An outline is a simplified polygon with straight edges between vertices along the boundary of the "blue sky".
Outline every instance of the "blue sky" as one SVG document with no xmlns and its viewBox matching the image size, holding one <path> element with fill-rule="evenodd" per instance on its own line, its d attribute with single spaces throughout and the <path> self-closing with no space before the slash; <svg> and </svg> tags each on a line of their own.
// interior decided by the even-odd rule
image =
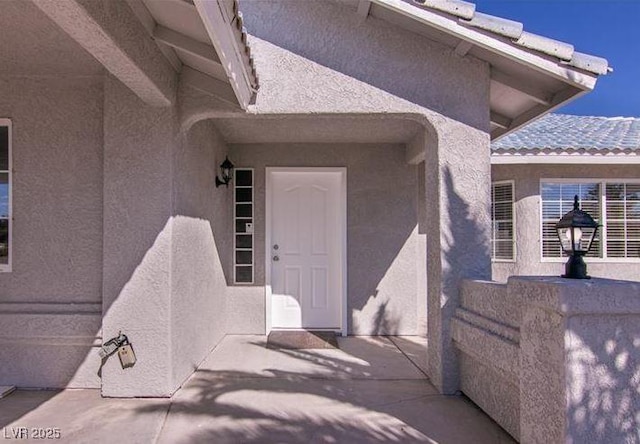
<svg viewBox="0 0 640 444">
<path fill-rule="evenodd" d="M 522 22 L 525 30 L 558 40 L 573 44 L 577 51 L 606 58 L 615 72 L 600 77 L 594 91 L 556 111 L 564 114 L 640 117 L 640 0 L 469 0 L 476 4 L 477 11 Z"/>
</svg>

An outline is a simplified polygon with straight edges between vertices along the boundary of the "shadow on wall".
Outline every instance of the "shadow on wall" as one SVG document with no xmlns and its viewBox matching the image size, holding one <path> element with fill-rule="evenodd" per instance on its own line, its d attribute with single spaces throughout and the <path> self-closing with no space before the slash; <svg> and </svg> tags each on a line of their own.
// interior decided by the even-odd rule
<svg viewBox="0 0 640 444">
<path fill-rule="evenodd" d="M 476 219 L 470 210 L 470 205 L 456 191 L 455 177 L 450 167 L 445 167 L 443 171 L 445 189 L 440 191 L 446 194 L 440 198 L 446 200 L 446 208 L 442 210 L 448 212 L 449 226 L 441 226 L 442 233 L 440 247 L 444 253 L 440 255 L 441 267 L 441 286 L 429 285 L 428 309 L 438 313 L 438 307 L 441 311 L 440 321 L 433 325 L 429 322 L 429 338 L 432 343 L 430 350 L 430 362 L 443 362 L 443 371 L 448 373 L 448 382 L 445 387 L 445 392 L 449 391 L 448 387 L 458 387 L 457 381 L 459 376 L 458 353 L 452 343 L 450 322 L 459 306 L 460 283 L 466 278 L 490 277 L 491 273 L 491 263 L 489 255 L 489 235 L 481 222 Z M 438 378 L 441 373 L 439 369 L 431 369 L 432 378 Z M 486 256 L 478 255 L 481 251 L 486 251 Z M 474 262 L 467 260 L 468 256 L 474 258 Z M 438 380 L 436 385 L 446 383 Z M 482 192 L 478 196 L 482 200 Z"/>
<path fill-rule="evenodd" d="M 490 235 L 480 222 L 469 212 L 469 204 L 456 192 L 453 174 L 447 166 L 444 170 L 444 181 L 446 189 L 447 210 L 449 222 L 448 231 L 445 236 L 445 243 L 441 246 L 444 251 L 446 263 L 443 267 L 443 285 L 446 295 L 447 291 L 458 292 L 457 286 L 461 279 L 468 278 L 476 278 L 480 276 L 490 276 L 490 270 L 491 260 L 489 252 Z M 468 256 L 468 252 L 479 252 L 485 250 L 486 256 L 471 263 L 467 261 L 461 262 L 461 260 Z M 490 205 L 488 200 L 485 205 Z"/>
<path fill-rule="evenodd" d="M 604 435 L 613 442 L 638 442 L 640 438 L 640 339 L 637 335 L 631 342 L 629 334 L 622 334 L 623 327 L 617 327 L 616 335 L 600 341 L 598 349 L 590 349 L 581 341 L 574 330 L 571 335 L 578 340 L 571 344 L 569 355 L 571 360 L 578 363 L 567 376 L 574 388 L 567 398 L 568 406 L 567 414 L 573 424 L 572 435 L 574 442 L 601 442 Z"/>
</svg>

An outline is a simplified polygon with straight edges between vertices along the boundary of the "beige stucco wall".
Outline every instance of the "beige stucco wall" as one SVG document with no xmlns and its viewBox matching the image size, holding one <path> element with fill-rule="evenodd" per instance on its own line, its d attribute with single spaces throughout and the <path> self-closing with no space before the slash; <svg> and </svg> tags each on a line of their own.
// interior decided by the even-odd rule
<svg viewBox="0 0 640 444">
<path fill-rule="evenodd" d="M 173 163 L 173 209 L 171 278 L 171 332 L 172 386 L 177 387 L 184 381 L 225 334 L 227 330 L 226 316 L 227 284 L 231 278 L 232 246 L 232 233 L 231 229 L 233 195 L 227 187 L 215 188 L 215 176 L 220 172 L 218 167 L 227 153 L 227 147 L 210 121 L 201 121 L 192 127 L 174 154 Z"/>
<path fill-rule="evenodd" d="M 418 167 L 406 164 L 404 145 L 396 144 L 250 144 L 231 146 L 230 154 L 239 167 L 255 168 L 255 282 L 263 289 L 265 278 L 265 166 L 306 167 L 347 167 L 347 281 L 348 334 L 426 334 L 418 328 L 425 323 L 426 301 L 424 289 L 418 294 L 418 273 L 426 274 L 426 269 L 418 269 L 418 264 L 423 263 L 426 251 L 419 248 L 416 204 Z M 250 311 L 265 313 L 264 297 L 255 299 Z M 246 316 L 249 307 L 243 306 L 243 312 L 230 313 L 230 319 Z M 423 301 L 421 313 L 417 310 L 418 298 Z M 244 294 L 237 294 L 236 298 L 244 298 Z"/>
<path fill-rule="evenodd" d="M 84 363 L 86 355 L 92 353 L 95 362 L 94 345 L 98 340 L 101 323 L 102 247 L 102 117 L 103 85 L 101 76 L 35 77 L 20 75 L 0 76 L 0 116 L 11 118 L 13 125 L 13 271 L 0 274 L 0 383 L 23 386 L 74 387 L 94 387 L 98 385 L 97 368 Z"/>
<path fill-rule="evenodd" d="M 116 357 L 107 361 L 102 370 L 102 393 L 106 396 L 167 396 L 173 393 L 226 333 L 226 285 L 225 271 L 229 273 L 231 215 L 231 194 L 225 189 L 215 189 L 214 176 L 228 149 L 209 121 L 195 124 L 186 134 L 180 133 L 176 108 L 151 108 L 115 79 L 107 78 L 105 90 L 104 286 L 103 301 L 103 326 L 105 339 L 115 336 L 121 330 L 128 335 L 134 346 L 138 361 L 134 367 L 123 371 Z"/>
<path fill-rule="evenodd" d="M 430 372 L 434 383 L 448 394 L 457 390 L 456 354 L 451 345 L 448 324 L 457 304 L 460 279 L 489 277 L 488 245 L 489 149 L 489 65 L 471 57 L 459 58 L 452 50 L 372 17 L 364 21 L 352 10 L 331 2 L 255 2 L 242 4 L 262 85 L 256 102 L 248 114 L 223 112 L 225 117 L 249 118 L 254 114 L 279 118 L 325 114 L 397 116 L 415 121 L 426 131 L 423 146 L 427 158 L 424 177 L 424 217 L 428 248 L 427 264 L 416 259 L 417 244 L 416 217 L 417 169 L 404 163 L 404 149 L 383 150 L 372 158 L 346 154 L 354 172 L 356 163 L 370 166 L 371 170 L 359 169 L 368 180 L 355 180 L 353 239 L 364 243 L 359 249 L 350 248 L 357 262 L 370 253 L 373 278 L 357 268 L 351 274 L 358 279 L 353 309 L 360 310 L 359 330 L 373 333 L 382 323 L 373 321 L 383 298 L 399 288 L 406 304 L 394 306 L 391 295 L 384 316 L 396 315 L 402 307 L 402 318 L 377 331 L 415 332 L 419 323 L 419 311 L 425 307 L 415 296 L 417 287 L 426 285 L 418 265 L 429 275 Z M 92 178 L 82 192 L 96 193 L 78 208 L 79 218 L 93 221 L 72 230 L 62 226 L 59 238 L 73 243 L 87 241 L 86 230 L 96 237 L 87 242 L 96 250 L 82 248 L 87 264 L 70 260 L 65 266 L 88 270 L 78 278 L 54 258 L 45 258 L 40 274 L 60 267 L 63 277 L 52 273 L 51 280 L 60 288 L 73 290 L 59 302 L 82 302 L 86 291 L 96 313 L 101 302 L 105 341 L 122 330 L 132 341 L 139 359 L 135 367 L 122 371 L 116 357 L 109 359 L 101 370 L 104 396 L 165 396 L 171 394 L 184 376 L 223 332 L 219 321 L 232 311 L 228 324 L 237 332 L 258 330 L 265 314 L 234 295 L 250 293 L 254 301 L 258 293 L 237 286 L 220 298 L 225 261 L 225 225 L 219 221 L 232 209 L 220 210 L 229 196 L 207 184 L 225 148 L 213 135 L 208 149 L 202 145 L 209 130 L 196 126 L 187 138 L 180 131 L 199 119 L 221 117 L 217 103 L 181 84 L 174 106 L 152 108 L 111 75 L 87 97 L 73 87 L 67 96 L 57 96 L 58 89 L 42 87 L 27 112 L 41 118 L 31 136 L 84 144 L 75 154 L 85 156 L 103 144 L 102 158 L 74 164 L 68 179 Z M 148 64 L 145 57 L 138 69 L 158 70 L 149 74 L 151 79 L 172 72 L 164 60 Z M 365 225 L 375 218 L 381 219 L 385 252 Z M 76 115 L 56 106 L 85 97 Z M 117 22 L 105 15 L 109 29 L 132 26 L 133 17 Z M 50 337 L 64 331 L 49 312 L 41 320 L 55 330 Z M 398 211 L 406 220 L 394 220 L 386 208 L 397 203 L 406 202 Z M 192 348 L 182 349 L 202 327 L 208 332 Z M 86 362 L 94 378 L 100 363 L 94 353 Z M 37 228 L 44 244 L 56 246 L 44 226 Z M 11 97 L 22 105 L 27 89 L 14 88 Z M 66 117 L 75 121 L 51 128 L 42 124 Z M 193 278 L 208 273 L 216 277 L 194 285 Z M 393 163 L 392 182 L 381 160 Z M 52 354 L 43 362 L 50 366 L 60 365 Z M 73 199 L 64 199 L 61 206 L 76 209 Z M 37 167 L 37 181 L 51 174 Z M 332 161 L 344 164 L 342 148 Z M 149 37 L 137 49 L 153 47 Z M 400 183 L 407 194 L 393 194 Z M 93 188 L 100 177 L 104 185 L 102 190 Z M 195 168 L 194 177 L 187 177 L 186 168 Z M 73 369 L 60 367 L 68 379 Z M 53 115 L 38 115 L 38 106 Z M 53 157 L 47 164 L 61 167 Z M 361 207 L 360 198 L 373 200 Z M 51 386 L 43 378 L 37 386 Z M 395 221 L 402 230 L 390 230 Z M 16 187 L 21 180 L 16 170 Z M 33 78 L 40 85 L 47 80 Z"/>
<path fill-rule="evenodd" d="M 457 309 L 452 328 L 455 343 L 461 355 L 461 390 L 515 438 L 524 443 L 553 442 L 590 442 L 599 443 L 636 442 L 640 423 L 637 413 L 639 408 L 640 368 L 637 339 L 639 333 L 640 285 L 635 282 L 605 279 L 579 280 L 537 276 L 527 277 L 518 276 L 509 279 L 507 284 L 483 281 L 464 281 L 461 307 Z"/>
<path fill-rule="evenodd" d="M 425 200 L 428 290 L 429 372 L 434 384 L 444 392 L 453 394 L 458 388 L 457 355 L 452 345 L 449 324 L 458 302 L 460 280 L 464 278 L 489 279 L 491 271 L 489 248 L 490 206 L 489 121 L 489 65 L 471 57 L 459 57 L 451 49 L 388 23 L 371 17 L 364 20 L 352 9 L 333 2 L 284 1 L 244 1 L 242 7 L 261 86 L 251 113 L 284 120 L 293 115 L 314 116 L 319 114 L 388 116 L 392 114 L 413 120 L 425 128 Z M 183 117 L 187 122 L 217 115 L 200 102 L 185 96 Z"/>
<path fill-rule="evenodd" d="M 493 262 L 493 280 L 506 281 L 510 275 L 560 275 L 564 273 L 564 260 L 542 262 L 541 257 L 540 234 L 540 179 L 566 179 L 570 178 L 585 179 L 640 179 L 640 166 L 636 165 L 492 165 L 492 181 L 514 180 L 515 213 L 516 225 L 516 260 L 512 262 Z M 586 257 L 590 276 L 640 281 L 640 262 L 626 263 L 609 260 L 603 263 Z"/>
</svg>

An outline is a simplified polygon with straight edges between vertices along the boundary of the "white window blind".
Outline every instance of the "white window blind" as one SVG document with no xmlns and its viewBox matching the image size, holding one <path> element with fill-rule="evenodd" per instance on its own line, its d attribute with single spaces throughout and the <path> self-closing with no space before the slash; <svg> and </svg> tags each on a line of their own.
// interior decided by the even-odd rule
<svg viewBox="0 0 640 444">
<path fill-rule="evenodd" d="M 605 196 L 606 202 L 606 237 L 607 241 L 606 250 L 607 257 L 616 258 L 640 258 L 640 184 L 624 183 L 607 183 Z"/>
<path fill-rule="evenodd" d="M 601 226 L 587 257 L 607 259 L 640 259 L 640 181 L 578 181 L 574 182 L 562 181 L 546 181 L 541 184 L 542 258 L 560 258 L 564 257 L 554 226 L 564 214 L 572 209 L 574 196 L 578 194 L 580 208 L 588 212 Z"/>
<path fill-rule="evenodd" d="M 564 256 L 557 234 L 555 226 L 561 217 L 573 208 L 574 196 L 578 194 L 580 208 L 590 214 L 600 224 L 600 184 L 592 182 L 578 183 L 554 183 L 548 182 L 542 184 L 541 192 L 542 206 L 542 258 L 560 258 Z M 600 233 L 598 233 L 587 257 L 600 257 Z"/>
<path fill-rule="evenodd" d="M 504 260 L 505 261 L 513 260 L 515 248 L 514 241 L 514 203 L 513 182 L 497 182 L 492 184 L 492 207 L 491 211 L 492 217 L 492 237 L 491 241 L 492 253 L 492 259 L 498 261 Z"/>
</svg>

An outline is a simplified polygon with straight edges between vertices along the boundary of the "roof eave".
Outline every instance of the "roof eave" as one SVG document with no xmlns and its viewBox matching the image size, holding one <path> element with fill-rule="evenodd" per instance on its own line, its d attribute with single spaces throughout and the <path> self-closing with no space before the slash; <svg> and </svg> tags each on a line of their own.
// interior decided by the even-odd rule
<svg viewBox="0 0 640 444">
<path fill-rule="evenodd" d="M 597 76 L 593 74 L 552 61 L 544 57 L 490 36 L 473 28 L 462 25 L 459 21 L 448 18 L 426 9 L 418 8 L 401 0 L 370 0 L 375 4 L 416 20 L 427 25 L 496 54 L 515 61 L 543 73 L 549 75 L 581 90 L 592 90 L 595 86 Z"/>
<path fill-rule="evenodd" d="M 237 10 L 237 2 L 232 2 L 233 10 L 229 10 L 220 0 L 213 1 L 201 0 L 192 0 L 195 6 L 216 51 L 221 60 L 224 60 L 223 66 L 241 108 L 245 110 L 254 102 L 258 86 L 258 82 L 249 47 L 246 41 L 246 31 L 242 26 L 242 16 Z"/>
<path fill-rule="evenodd" d="M 634 154 L 601 154 L 585 153 L 577 154 L 555 153 L 537 153 L 527 152 L 515 154 L 511 153 L 497 153 L 495 152 L 491 154 L 491 165 L 498 165 L 550 164 L 576 164 L 599 165 L 612 165 L 616 164 L 625 165 L 636 165 L 640 164 L 640 155 Z"/>
</svg>

